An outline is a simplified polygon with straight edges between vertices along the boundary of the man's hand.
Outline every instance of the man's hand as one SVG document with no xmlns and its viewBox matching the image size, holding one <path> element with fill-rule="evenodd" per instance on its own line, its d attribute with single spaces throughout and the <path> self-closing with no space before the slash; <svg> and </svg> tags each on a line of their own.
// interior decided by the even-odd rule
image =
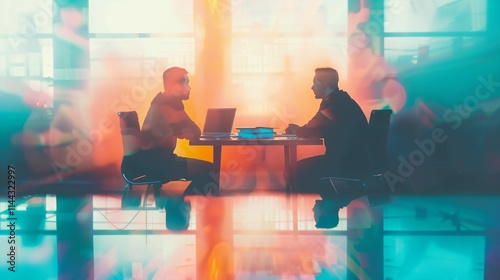
<svg viewBox="0 0 500 280">
<path fill-rule="evenodd" d="M 199 139 L 201 135 L 201 130 L 195 125 L 194 125 L 182 129 L 181 134 L 177 136 L 178 138 L 182 139 L 186 139 L 190 140 Z"/>
<path fill-rule="evenodd" d="M 290 134 L 296 134 L 297 130 L 300 126 L 299 126 L 295 124 L 289 124 L 289 125 L 285 131 L 285 133 Z"/>
</svg>

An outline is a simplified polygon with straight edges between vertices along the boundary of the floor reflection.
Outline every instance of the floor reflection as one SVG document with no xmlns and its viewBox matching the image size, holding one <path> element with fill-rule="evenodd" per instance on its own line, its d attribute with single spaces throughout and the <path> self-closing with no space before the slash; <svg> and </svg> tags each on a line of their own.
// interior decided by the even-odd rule
<svg viewBox="0 0 500 280">
<path fill-rule="evenodd" d="M 382 205 L 371 207 L 365 198 L 358 199 L 339 211 L 339 226 L 329 229 L 317 228 L 312 209 L 319 197 L 303 195 L 294 196 L 255 194 L 223 197 L 188 197 L 191 206 L 187 230 L 173 231 L 166 229 L 166 218 L 168 210 L 155 208 L 154 201 L 138 208 L 121 209 L 121 197 L 97 195 L 78 197 L 59 197 L 48 195 L 20 199 L 16 208 L 15 251 L 15 273 L 8 271 L 7 254 L 11 248 L 8 239 L 13 234 L 8 228 L 8 203 L 0 203 L 2 240 L 0 247 L 4 259 L 0 273 L 0 279 L 323 279 L 492 279 L 498 275 L 500 265 L 497 260 L 500 253 L 500 219 L 495 216 L 500 197 L 430 196 L 423 197 L 399 196 Z"/>
</svg>

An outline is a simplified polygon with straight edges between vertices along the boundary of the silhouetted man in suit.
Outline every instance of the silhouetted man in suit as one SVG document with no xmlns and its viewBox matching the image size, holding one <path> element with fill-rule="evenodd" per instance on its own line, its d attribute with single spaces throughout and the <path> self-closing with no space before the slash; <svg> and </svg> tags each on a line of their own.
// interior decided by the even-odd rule
<svg viewBox="0 0 500 280">
<path fill-rule="evenodd" d="M 370 161 L 368 141 L 368 123 L 359 105 L 344 91 L 338 88 L 339 77 L 337 71 L 332 68 L 316 68 L 312 88 L 316 99 L 322 99 L 319 110 L 311 120 L 302 127 L 291 123 L 286 130 L 287 133 L 295 133 L 299 137 L 323 137 L 326 149 L 325 154 L 300 160 L 297 165 L 295 184 L 298 192 L 317 193 L 324 197 L 332 195 L 333 189 L 326 184 L 321 184 L 319 178 L 331 176 L 354 177 L 361 177 L 366 176 L 370 168 Z"/>
</svg>

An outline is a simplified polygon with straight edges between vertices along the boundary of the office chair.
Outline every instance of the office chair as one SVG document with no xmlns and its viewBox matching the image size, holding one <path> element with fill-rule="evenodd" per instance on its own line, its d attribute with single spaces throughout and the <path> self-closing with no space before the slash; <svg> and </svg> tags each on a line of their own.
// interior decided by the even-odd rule
<svg viewBox="0 0 500 280">
<path fill-rule="evenodd" d="M 374 186 L 384 186 L 384 179 L 383 174 L 387 169 L 388 162 L 386 152 L 387 141 L 390 123 L 390 120 L 393 110 L 372 110 L 371 113 L 368 128 L 369 146 L 371 161 L 371 168 L 370 175 L 365 178 L 328 177 L 321 178 L 322 182 L 327 180 L 336 193 L 341 192 L 340 188 L 343 186 L 351 187 L 353 185 L 360 185 L 367 194 L 371 205 L 375 204 L 377 196 L 380 195 L 380 189 L 376 189 Z"/>
<path fill-rule="evenodd" d="M 120 125 L 124 154 L 121 166 L 121 172 L 126 184 L 123 191 L 122 198 L 122 208 L 127 207 L 140 206 L 140 200 L 131 200 L 127 198 L 128 193 L 134 185 L 148 185 L 143 203 L 143 207 L 146 207 L 148 196 L 153 189 L 156 207 L 157 208 L 161 208 L 160 197 L 160 190 L 163 184 L 165 184 L 171 181 L 187 181 L 183 178 L 155 178 L 148 174 L 147 162 L 142 161 L 142 155 L 140 136 L 140 127 L 136 110 L 127 112 L 119 112 L 118 115 L 120 118 Z"/>
</svg>

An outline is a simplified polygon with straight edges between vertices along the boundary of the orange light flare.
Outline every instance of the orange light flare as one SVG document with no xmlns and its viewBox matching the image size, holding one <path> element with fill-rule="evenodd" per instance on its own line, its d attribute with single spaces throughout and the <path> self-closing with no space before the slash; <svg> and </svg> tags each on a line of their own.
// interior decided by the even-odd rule
<svg viewBox="0 0 500 280">
<path fill-rule="evenodd" d="M 200 240 L 196 242 L 198 258 L 198 275 L 203 279 L 233 279 L 234 275 L 233 252 L 232 241 L 232 210 L 227 208 L 232 208 L 231 202 L 220 198 L 213 197 L 204 201 L 204 203 L 199 206 L 196 210 L 199 217 L 199 221 L 201 229 Z"/>
</svg>

